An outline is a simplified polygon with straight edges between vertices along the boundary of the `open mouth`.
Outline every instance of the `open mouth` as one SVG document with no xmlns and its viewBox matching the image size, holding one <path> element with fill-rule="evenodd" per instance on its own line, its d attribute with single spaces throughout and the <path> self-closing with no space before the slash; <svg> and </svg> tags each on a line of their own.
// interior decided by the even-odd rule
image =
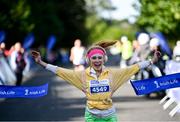
<svg viewBox="0 0 180 122">
<path fill-rule="evenodd" d="M 94 63 L 94 66 L 98 68 L 101 67 L 102 64 L 100 63 Z"/>
</svg>

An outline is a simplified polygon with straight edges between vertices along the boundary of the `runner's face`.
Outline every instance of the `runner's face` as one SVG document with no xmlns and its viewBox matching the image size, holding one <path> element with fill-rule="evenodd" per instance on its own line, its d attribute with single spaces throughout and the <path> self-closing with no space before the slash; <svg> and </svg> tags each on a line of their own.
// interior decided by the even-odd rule
<svg viewBox="0 0 180 122">
<path fill-rule="evenodd" d="M 90 59 L 90 64 L 93 68 L 95 71 L 101 71 L 102 69 L 102 67 L 104 63 L 104 56 L 100 54 L 97 54 L 93 55 Z"/>
</svg>

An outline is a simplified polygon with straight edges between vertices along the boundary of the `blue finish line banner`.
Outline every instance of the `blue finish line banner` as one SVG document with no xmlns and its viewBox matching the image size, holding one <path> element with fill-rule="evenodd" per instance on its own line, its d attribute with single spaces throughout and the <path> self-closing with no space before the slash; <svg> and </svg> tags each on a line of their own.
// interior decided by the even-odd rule
<svg viewBox="0 0 180 122">
<path fill-rule="evenodd" d="M 44 84 L 46 85 L 32 87 L 16 86 L 10 86 L 0 85 L 0 98 L 15 98 L 19 97 L 28 98 L 32 98 L 39 97 L 47 95 L 48 91 L 48 84 Z"/>
<path fill-rule="evenodd" d="M 180 73 L 175 74 L 167 75 L 160 77 L 154 78 L 142 80 L 135 81 L 131 81 L 131 83 L 133 87 L 136 94 L 139 95 L 147 94 L 149 93 L 158 91 L 172 88 L 179 87 L 180 87 Z"/>
</svg>

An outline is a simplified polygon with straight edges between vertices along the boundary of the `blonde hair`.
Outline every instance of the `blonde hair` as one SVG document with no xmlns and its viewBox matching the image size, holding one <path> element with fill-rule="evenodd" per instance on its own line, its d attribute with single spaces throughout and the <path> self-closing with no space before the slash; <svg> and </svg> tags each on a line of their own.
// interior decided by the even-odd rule
<svg viewBox="0 0 180 122">
<path fill-rule="evenodd" d="M 105 49 L 109 47 L 110 46 L 115 45 L 113 44 L 117 43 L 117 40 L 113 41 L 100 41 L 94 44 L 90 47 L 89 48 L 87 51 L 86 55 L 93 49 L 101 49 L 106 55 L 106 53 Z"/>
<path fill-rule="evenodd" d="M 94 44 L 97 46 L 99 46 L 103 48 L 106 48 L 115 44 L 116 42 L 117 44 L 117 40 L 112 40 L 114 41 L 101 41 Z"/>
<path fill-rule="evenodd" d="M 117 40 L 115 41 L 101 41 L 94 44 L 90 47 L 89 48 L 86 53 L 86 57 L 85 60 L 86 58 L 86 63 L 90 64 L 89 63 L 89 59 L 87 55 L 88 55 L 91 50 L 95 49 L 99 49 L 103 51 L 105 55 L 104 54 L 105 60 L 103 61 L 107 62 L 108 59 L 107 54 L 105 48 L 106 48 L 113 45 L 117 42 Z"/>
</svg>

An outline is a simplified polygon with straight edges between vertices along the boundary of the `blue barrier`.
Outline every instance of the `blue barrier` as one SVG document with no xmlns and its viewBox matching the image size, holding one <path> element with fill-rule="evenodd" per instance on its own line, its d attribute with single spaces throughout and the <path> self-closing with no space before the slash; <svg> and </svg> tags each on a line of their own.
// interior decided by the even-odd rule
<svg viewBox="0 0 180 122">
<path fill-rule="evenodd" d="M 48 91 L 48 84 L 44 84 L 44 85 L 32 87 L 18 86 L 10 86 L 0 85 L 0 98 L 15 98 L 19 97 L 28 98 L 32 98 L 39 97 L 47 95 Z"/>
<path fill-rule="evenodd" d="M 133 86 L 134 90 L 137 95 L 141 95 L 150 93 L 162 90 L 178 87 L 180 87 L 180 73 L 178 73 L 176 74 L 167 75 L 160 77 L 154 78 L 142 80 L 134 81 L 130 81 L 132 86 Z"/>
</svg>

